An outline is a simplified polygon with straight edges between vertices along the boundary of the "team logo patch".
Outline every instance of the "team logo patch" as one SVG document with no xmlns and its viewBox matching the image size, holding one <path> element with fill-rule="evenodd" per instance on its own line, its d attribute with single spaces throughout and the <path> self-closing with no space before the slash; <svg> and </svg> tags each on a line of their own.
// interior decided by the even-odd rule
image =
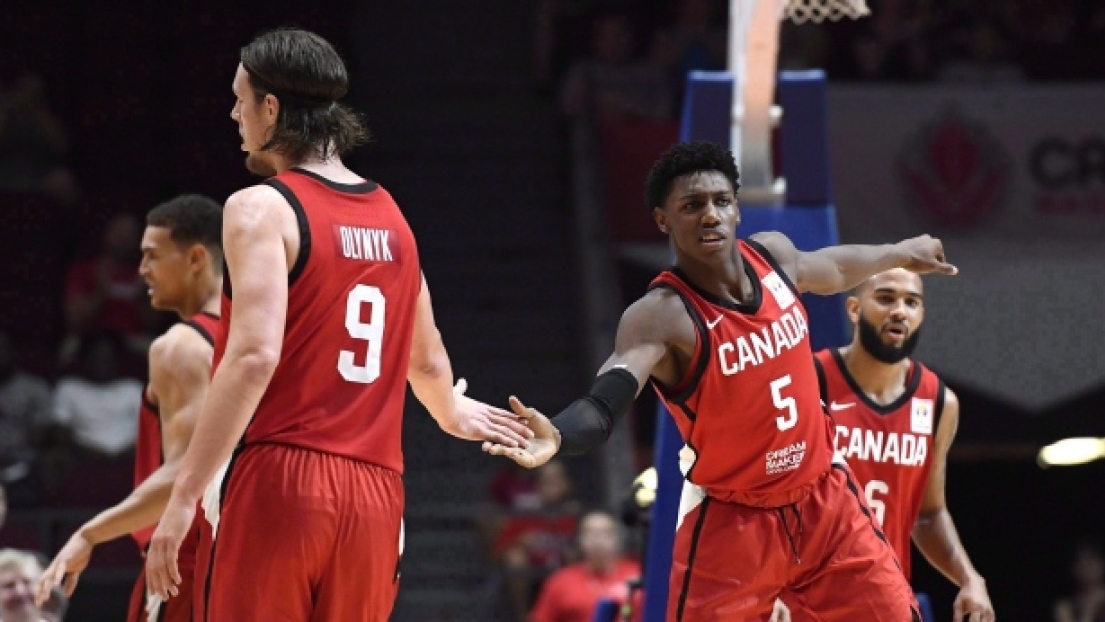
<svg viewBox="0 0 1105 622">
<path fill-rule="evenodd" d="M 762 283 L 770 292 L 782 310 L 788 309 L 795 301 L 795 297 L 790 289 L 779 275 L 774 270 L 762 279 Z"/>
<path fill-rule="evenodd" d="M 934 407 L 933 400 L 927 399 L 914 398 L 912 401 L 911 414 L 911 432 L 919 434 L 932 434 L 933 430 Z"/>
</svg>

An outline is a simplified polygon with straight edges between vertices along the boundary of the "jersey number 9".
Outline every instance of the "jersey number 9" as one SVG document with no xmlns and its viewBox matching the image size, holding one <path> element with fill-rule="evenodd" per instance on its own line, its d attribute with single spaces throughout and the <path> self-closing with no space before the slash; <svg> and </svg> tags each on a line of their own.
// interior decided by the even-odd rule
<svg viewBox="0 0 1105 622">
<path fill-rule="evenodd" d="M 364 365 L 356 365 L 355 360 L 356 356 L 354 352 L 346 350 L 340 350 L 337 368 L 340 374 L 346 381 L 360 383 L 373 383 L 380 375 L 380 364 L 385 321 L 385 299 L 381 291 L 376 287 L 365 285 L 356 285 L 347 296 L 345 326 L 351 338 L 366 342 L 367 354 Z M 370 305 L 369 323 L 362 322 L 362 307 L 365 303 Z"/>
</svg>

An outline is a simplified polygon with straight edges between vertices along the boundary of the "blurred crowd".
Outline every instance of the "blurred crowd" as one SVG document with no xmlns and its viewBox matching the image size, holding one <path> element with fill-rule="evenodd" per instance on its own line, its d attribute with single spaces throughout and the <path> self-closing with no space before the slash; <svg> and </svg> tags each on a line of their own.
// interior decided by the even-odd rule
<svg viewBox="0 0 1105 622">
<path fill-rule="evenodd" d="M 51 295 L 59 320 L 43 340 L 22 333 L 22 324 L 6 321 L 0 328 L 0 622 L 61 620 L 67 603 L 60 593 L 40 610 L 32 603 L 30 587 L 42 572 L 41 554 L 52 536 L 70 533 L 88 514 L 73 509 L 103 507 L 130 491 L 138 413 L 145 377 L 145 348 L 172 320 L 150 310 L 138 270 L 141 223 L 133 214 L 148 205 L 121 205 L 97 227 L 60 232 L 56 252 L 66 264 L 58 279 L 37 276 L 38 262 L 5 266 L 9 275 L 19 271 Z M 1105 4 L 1095 0 L 1014 0 L 997 4 L 955 0 L 869 0 L 871 17 L 822 25 L 783 25 L 780 69 L 824 67 L 836 81 L 982 83 L 1099 80 L 1105 76 Z M 717 0 L 537 0 L 533 63 L 538 90 L 571 122 L 589 125 L 609 144 L 641 129 L 658 133 L 658 145 L 673 141 L 686 71 L 725 69 L 727 50 L 727 3 Z M 589 622 L 591 609 L 601 598 L 630 603 L 641 572 L 639 540 L 619 513 L 583 508 L 564 464 L 555 461 L 534 472 L 506 465 L 493 481 L 477 527 L 487 557 L 496 569 L 494 584 L 508 618 L 536 622 Z M 64 121 L 54 112 L 43 77 L 29 71 L 0 79 L 0 192 L 6 199 L 34 197 L 36 215 L 52 209 L 72 214 L 86 193 L 70 165 L 71 140 Z M 1105 559 L 1098 544 L 1079 543 L 1072 561 L 1072 592 L 1054 604 L 1054 622 L 1105 622 Z M 138 558 L 134 545 L 122 540 L 98 553 L 97 563 L 130 567 Z M 637 197 L 642 176 L 633 170 L 627 179 Z M 46 532 L 42 512 L 54 512 Z"/>
<path fill-rule="evenodd" d="M 780 69 L 824 68 L 833 81 L 924 82 L 980 82 L 1100 80 L 1105 74 L 1105 4 L 1091 0 L 1017 0 L 999 3 L 983 3 L 966 0 L 867 0 L 871 13 L 869 17 L 817 24 L 782 23 Z M 622 1 L 542 0 L 538 5 L 534 76 L 543 90 L 556 98 L 563 114 L 569 117 L 669 119 L 675 116 L 687 70 L 725 70 L 727 57 L 728 3 L 720 0 Z"/>
<path fill-rule="evenodd" d="M 603 509 L 585 509 L 577 497 L 570 475 L 562 462 L 554 460 L 535 470 L 526 470 L 511 463 L 503 467 L 491 481 L 488 502 L 478 515 L 477 528 L 486 556 L 497 570 L 489 582 L 497 608 L 493 618 L 521 622 L 590 622 L 596 605 L 604 599 L 621 606 L 638 602 L 632 597 L 641 576 L 636 541 L 622 516 Z"/>
</svg>

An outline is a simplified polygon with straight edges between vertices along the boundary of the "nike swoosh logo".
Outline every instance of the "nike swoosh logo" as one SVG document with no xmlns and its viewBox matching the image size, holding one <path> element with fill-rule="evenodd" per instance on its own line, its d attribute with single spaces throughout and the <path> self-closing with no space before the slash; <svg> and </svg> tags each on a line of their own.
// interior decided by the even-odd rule
<svg viewBox="0 0 1105 622">
<path fill-rule="evenodd" d="M 712 330 L 723 318 L 725 316 L 718 316 L 715 320 L 706 322 L 708 330 Z"/>
<path fill-rule="evenodd" d="M 847 409 L 855 406 L 857 404 L 853 403 L 839 404 L 834 401 L 830 405 L 830 409 L 834 411 L 839 411 Z"/>
</svg>

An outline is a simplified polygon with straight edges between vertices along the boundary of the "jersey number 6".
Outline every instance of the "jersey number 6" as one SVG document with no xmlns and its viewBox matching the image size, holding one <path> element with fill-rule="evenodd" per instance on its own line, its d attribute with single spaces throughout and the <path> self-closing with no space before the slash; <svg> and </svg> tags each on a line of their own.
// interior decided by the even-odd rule
<svg viewBox="0 0 1105 622">
<path fill-rule="evenodd" d="M 337 368 L 342 377 L 347 381 L 361 383 L 373 383 L 380 375 L 380 364 L 385 321 L 385 299 L 381 291 L 376 287 L 364 285 L 356 285 L 347 296 L 345 326 L 351 338 L 367 342 L 367 356 L 363 366 L 355 364 L 355 353 L 347 350 L 340 350 Z M 365 303 L 371 305 L 368 324 L 362 321 L 362 307 Z"/>
<path fill-rule="evenodd" d="M 885 496 L 889 493 L 889 488 L 888 484 L 880 480 L 871 480 L 865 487 L 865 493 L 869 506 L 874 512 L 880 526 L 884 525 L 886 508 L 883 501 L 876 499 L 875 495 L 878 494 Z"/>
</svg>

